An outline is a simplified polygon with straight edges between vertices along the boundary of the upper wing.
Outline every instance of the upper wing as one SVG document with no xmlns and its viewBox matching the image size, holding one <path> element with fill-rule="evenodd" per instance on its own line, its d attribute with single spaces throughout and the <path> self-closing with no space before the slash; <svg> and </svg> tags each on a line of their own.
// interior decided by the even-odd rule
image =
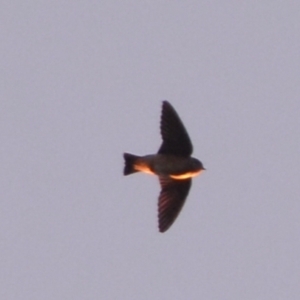
<svg viewBox="0 0 300 300">
<path fill-rule="evenodd" d="M 182 156 L 189 156 L 192 154 L 193 148 L 191 141 L 187 132 L 184 126 L 177 113 L 170 103 L 166 101 L 163 101 L 161 120 L 160 127 L 163 142 L 158 152 L 160 154 L 170 154 Z"/>
<path fill-rule="evenodd" d="M 161 190 L 159 197 L 158 209 L 159 227 L 160 232 L 164 232 L 169 229 L 174 222 L 182 208 L 185 202 L 185 200 L 189 192 L 191 185 L 192 179 L 182 180 L 175 180 L 168 178 L 160 177 L 159 180 L 160 180 Z"/>
</svg>

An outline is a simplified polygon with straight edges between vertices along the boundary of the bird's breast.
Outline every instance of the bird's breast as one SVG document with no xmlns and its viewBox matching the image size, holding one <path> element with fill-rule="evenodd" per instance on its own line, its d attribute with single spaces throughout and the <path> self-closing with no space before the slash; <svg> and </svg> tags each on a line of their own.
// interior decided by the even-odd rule
<svg viewBox="0 0 300 300">
<path fill-rule="evenodd" d="M 173 174 L 168 175 L 173 179 L 178 180 L 183 180 L 194 177 L 200 174 L 204 170 L 201 170 L 193 172 L 187 172 L 182 174 L 176 175 L 171 175 Z"/>
</svg>

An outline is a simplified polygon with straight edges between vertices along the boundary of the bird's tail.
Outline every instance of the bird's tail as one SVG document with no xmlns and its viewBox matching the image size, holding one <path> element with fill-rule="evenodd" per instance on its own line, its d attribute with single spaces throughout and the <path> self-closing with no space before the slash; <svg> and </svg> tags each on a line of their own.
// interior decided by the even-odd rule
<svg viewBox="0 0 300 300">
<path fill-rule="evenodd" d="M 134 162 L 140 157 L 135 155 L 127 153 L 124 153 L 123 155 L 125 162 L 124 171 L 124 175 L 129 175 L 133 173 L 138 172 L 138 171 L 134 169 Z"/>
</svg>

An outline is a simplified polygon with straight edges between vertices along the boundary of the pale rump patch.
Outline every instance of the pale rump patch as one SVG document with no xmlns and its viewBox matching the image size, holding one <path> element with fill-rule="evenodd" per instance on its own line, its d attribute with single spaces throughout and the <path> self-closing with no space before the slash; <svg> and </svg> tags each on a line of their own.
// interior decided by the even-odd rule
<svg viewBox="0 0 300 300">
<path fill-rule="evenodd" d="M 199 170 L 199 171 L 192 172 L 188 172 L 183 174 L 177 175 L 170 175 L 171 178 L 178 180 L 182 180 L 194 177 L 198 175 L 203 172 L 203 170 Z"/>
<path fill-rule="evenodd" d="M 137 171 L 143 172 L 149 174 L 154 174 L 154 172 L 150 170 L 149 166 L 148 166 L 145 164 L 140 163 L 138 164 L 134 164 L 134 169 Z"/>
</svg>

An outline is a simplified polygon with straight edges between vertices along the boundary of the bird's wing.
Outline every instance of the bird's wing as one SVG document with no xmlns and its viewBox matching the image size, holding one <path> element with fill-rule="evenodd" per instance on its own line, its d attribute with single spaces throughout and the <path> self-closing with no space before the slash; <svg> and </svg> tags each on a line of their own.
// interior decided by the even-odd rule
<svg viewBox="0 0 300 300">
<path fill-rule="evenodd" d="M 169 229 L 169 228 L 174 222 L 183 206 L 190 189 L 192 180 L 191 179 L 183 180 L 174 180 L 169 178 L 163 177 L 159 177 L 161 187 L 161 191 L 159 197 L 158 209 L 159 227 L 159 232 L 164 232 Z"/>
<path fill-rule="evenodd" d="M 169 154 L 183 156 L 189 156 L 192 154 L 193 148 L 191 141 L 187 132 L 184 126 L 177 113 L 170 103 L 166 101 L 163 101 L 161 118 L 160 129 L 163 141 L 163 142 L 158 152 L 160 154 Z"/>
</svg>

